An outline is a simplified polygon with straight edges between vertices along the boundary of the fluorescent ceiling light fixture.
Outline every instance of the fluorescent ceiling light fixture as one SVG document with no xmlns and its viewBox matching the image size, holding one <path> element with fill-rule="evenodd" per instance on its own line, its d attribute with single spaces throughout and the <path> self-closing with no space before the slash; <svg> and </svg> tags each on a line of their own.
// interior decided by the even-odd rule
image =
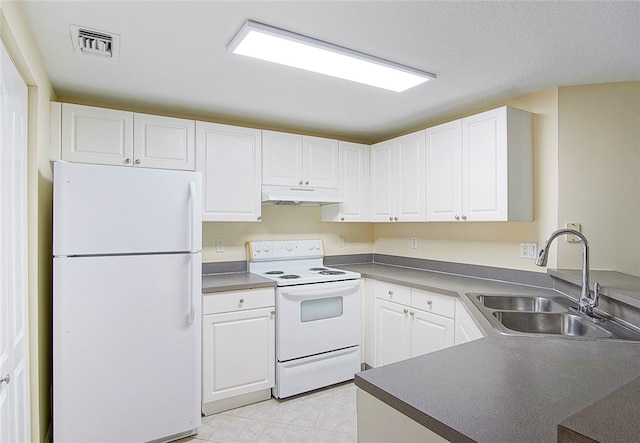
<svg viewBox="0 0 640 443">
<path fill-rule="evenodd" d="M 427 81 L 435 79 L 435 75 L 342 47 L 301 35 L 248 20 L 227 46 L 227 52 L 251 57 L 365 84 L 398 92 L 404 91 Z"/>
</svg>

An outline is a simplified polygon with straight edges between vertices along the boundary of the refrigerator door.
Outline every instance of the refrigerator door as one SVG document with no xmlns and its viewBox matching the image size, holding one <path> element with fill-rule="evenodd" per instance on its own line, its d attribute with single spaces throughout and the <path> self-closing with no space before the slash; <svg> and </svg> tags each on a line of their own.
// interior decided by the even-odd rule
<svg viewBox="0 0 640 443">
<path fill-rule="evenodd" d="M 200 425 L 201 347 L 201 257 L 200 253 L 158 255 L 54 258 L 54 442 L 139 442 L 150 441 L 191 431 Z"/>
<path fill-rule="evenodd" d="M 197 251 L 201 250 L 201 174 L 193 172 L 56 162 L 54 166 L 54 227 L 53 256 L 64 256 Z"/>
</svg>

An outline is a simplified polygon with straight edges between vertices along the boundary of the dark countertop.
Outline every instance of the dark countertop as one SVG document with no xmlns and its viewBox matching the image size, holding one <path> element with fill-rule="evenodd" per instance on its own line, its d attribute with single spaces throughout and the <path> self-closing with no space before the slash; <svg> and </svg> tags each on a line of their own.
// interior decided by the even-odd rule
<svg viewBox="0 0 640 443">
<path fill-rule="evenodd" d="M 504 336 L 497 332 L 464 294 L 469 293 L 506 293 L 540 295 L 558 292 L 553 289 L 505 282 L 498 279 L 469 277 L 438 272 L 370 263 L 333 266 L 361 273 L 363 277 L 441 293 L 459 298 L 470 312 L 486 338 L 356 374 L 356 385 L 406 415 L 453 442 L 556 442 L 558 437 L 558 426 L 562 423 L 563 429 L 598 440 L 598 426 L 588 426 L 589 416 L 598 415 L 597 423 L 635 423 L 640 412 L 637 395 L 627 395 L 630 389 L 636 389 L 640 375 L 640 343 Z M 245 272 L 203 275 L 203 291 L 205 295 L 217 292 L 275 286 L 273 281 Z M 611 429 L 605 441 L 629 441 L 628 432 L 637 429 L 626 425 Z M 620 280 L 608 274 L 599 275 L 604 287 L 606 282 L 620 286 Z M 595 402 L 606 402 L 593 413 L 589 408 Z M 635 299 L 635 293 L 622 289 L 621 294 Z M 575 279 L 575 272 L 565 272 L 565 279 Z"/>
<path fill-rule="evenodd" d="M 357 374 L 355 384 L 372 395 L 452 442 L 556 442 L 558 424 L 640 376 L 640 344 L 543 339 L 504 336 L 482 339 Z M 632 423 L 638 419 L 637 397 L 624 402 L 619 421 Z M 600 420 L 606 421 L 607 410 L 599 410 Z"/>
<path fill-rule="evenodd" d="M 232 273 L 226 273 L 203 275 L 202 280 L 202 290 L 203 294 L 210 294 L 227 291 L 238 290 L 243 290 L 268 287 L 275 287 L 275 282 L 271 280 L 246 272 L 234 272 Z"/>
</svg>

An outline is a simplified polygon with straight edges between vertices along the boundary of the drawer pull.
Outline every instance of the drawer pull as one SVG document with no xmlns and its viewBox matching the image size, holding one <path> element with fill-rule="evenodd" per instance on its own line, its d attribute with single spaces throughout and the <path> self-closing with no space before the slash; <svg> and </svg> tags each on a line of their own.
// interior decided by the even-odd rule
<svg viewBox="0 0 640 443">
<path fill-rule="evenodd" d="M 404 309 L 403 311 L 405 315 L 406 314 L 409 312 L 408 309 Z"/>
<path fill-rule="evenodd" d="M 393 295 L 393 291 L 389 290 L 388 293 L 391 297 Z"/>
<path fill-rule="evenodd" d="M 431 306 L 433 304 L 432 300 L 427 300 L 427 305 Z"/>
<path fill-rule="evenodd" d="M 241 304 L 243 304 L 245 300 L 244 299 L 240 299 L 239 302 Z"/>
</svg>

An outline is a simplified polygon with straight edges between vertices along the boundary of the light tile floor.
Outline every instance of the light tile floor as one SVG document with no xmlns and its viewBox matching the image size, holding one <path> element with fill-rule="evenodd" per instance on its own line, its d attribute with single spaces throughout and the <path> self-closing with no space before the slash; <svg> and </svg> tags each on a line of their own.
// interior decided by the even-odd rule
<svg viewBox="0 0 640 443">
<path fill-rule="evenodd" d="M 272 399 L 202 418 L 202 424 L 196 436 L 179 440 L 180 443 L 199 443 L 203 441 L 220 443 L 243 442 L 253 442 L 260 443 L 273 442 L 284 443 L 288 442 L 303 443 L 353 443 L 357 443 L 356 390 L 354 383 L 347 383 L 280 401 Z"/>
</svg>

